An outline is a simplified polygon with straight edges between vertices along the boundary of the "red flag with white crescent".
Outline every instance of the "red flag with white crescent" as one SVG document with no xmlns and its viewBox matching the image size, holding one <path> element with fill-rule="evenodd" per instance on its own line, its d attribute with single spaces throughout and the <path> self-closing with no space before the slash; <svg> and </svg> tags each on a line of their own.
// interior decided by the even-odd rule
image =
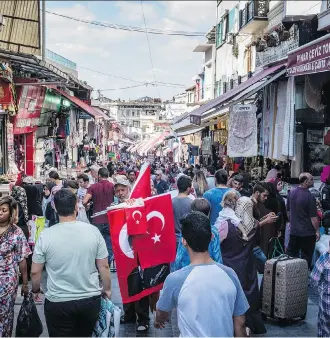
<svg viewBox="0 0 330 338">
<path fill-rule="evenodd" d="M 126 220 L 128 232 L 128 235 L 138 235 L 145 234 L 147 230 L 147 222 L 145 206 L 136 206 L 132 207 L 129 207 L 125 209 L 126 216 Z"/>
<path fill-rule="evenodd" d="M 133 247 L 135 252 L 137 253 L 139 262 L 144 270 L 145 269 L 159 264 L 170 263 L 175 260 L 176 252 L 175 226 L 171 196 L 170 194 L 164 194 L 147 199 L 144 201 L 148 228 L 146 234 L 133 237 Z"/>
<path fill-rule="evenodd" d="M 108 211 L 108 217 L 113 251 L 116 263 L 118 281 L 123 303 L 129 303 L 139 300 L 144 297 L 159 291 L 162 289 L 163 283 L 170 272 L 170 268 L 169 264 L 161 264 L 144 269 L 139 264 L 137 255 L 132 248 L 132 237 L 128 235 L 125 209 Z"/>
<path fill-rule="evenodd" d="M 141 168 L 139 175 L 133 187 L 129 198 L 132 199 L 143 198 L 143 199 L 151 196 L 151 175 L 150 166 L 148 163 L 144 163 Z"/>
</svg>

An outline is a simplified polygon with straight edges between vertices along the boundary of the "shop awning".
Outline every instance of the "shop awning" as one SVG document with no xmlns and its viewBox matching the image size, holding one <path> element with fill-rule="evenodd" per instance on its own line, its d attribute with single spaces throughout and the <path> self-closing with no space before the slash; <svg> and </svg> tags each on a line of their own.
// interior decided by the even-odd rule
<svg viewBox="0 0 330 338">
<path fill-rule="evenodd" d="M 86 113 L 95 119 L 102 118 L 104 117 L 94 108 L 90 106 L 81 100 L 76 97 L 72 96 L 61 90 L 57 89 L 51 89 L 57 92 L 61 95 L 63 96 Z"/>
<path fill-rule="evenodd" d="M 111 121 L 111 118 L 99 108 L 97 107 L 92 107 L 96 112 L 97 110 L 98 115 L 99 113 L 101 117 L 102 116 L 105 121 Z"/>
<path fill-rule="evenodd" d="M 197 128 L 188 130 L 189 131 L 184 131 L 176 133 L 177 137 L 181 137 L 196 133 L 202 130 L 203 128 L 202 126 L 201 128 Z"/>
<path fill-rule="evenodd" d="M 304 75 L 323 72 L 330 70 L 330 33 L 322 37 L 304 45 L 288 53 L 288 57 L 287 76 L 293 76 Z"/>
<path fill-rule="evenodd" d="M 273 82 L 278 78 L 285 74 L 287 69 L 283 69 L 268 79 L 263 79 L 263 80 L 256 83 L 245 90 L 241 92 L 237 95 L 224 104 L 225 105 L 218 109 L 214 112 L 210 112 L 203 115 L 203 119 L 207 118 L 207 119 L 216 117 L 220 115 L 222 115 L 229 111 L 229 108 L 234 105 L 250 98 L 264 87 Z M 204 123 L 203 126 L 205 126 Z"/>
<path fill-rule="evenodd" d="M 163 133 L 152 138 L 149 141 L 140 151 L 140 153 L 145 154 L 150 150 L 159 144 L 164 141 L 165 137 L 168 136 L 169 132 L 163 132 Z"/>
<path fill-rule="evenodd" d="M 280 64 L 263 70 L 253 76 L 243 83 L 224 94 L 216 98 L 194 110 L 189 113 L 183 114 L 177 122 L 181 121 L 187 117 L 191 115 L 201 116 L 202 115 L 209 110 L 215 108 L 220 105 L 224 103 L 238 94 L 260 81 L 267 78 L 270 75 L 274 73 L 284 67 L 285 67 L 286 62 Z"/>
<path fill-rule="evenodd" d="M 134 145 L 134 142 L 126 138 L 122 138 L 120 141 L 124 143 L 131 144 L 129 145 Z"/>
</svg>

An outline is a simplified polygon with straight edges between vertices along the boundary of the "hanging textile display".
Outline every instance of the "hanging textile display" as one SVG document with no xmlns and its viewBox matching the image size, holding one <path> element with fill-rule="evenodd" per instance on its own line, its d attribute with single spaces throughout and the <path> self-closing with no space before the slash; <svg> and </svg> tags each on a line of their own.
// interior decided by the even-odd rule
<svg viewBox="0 0 330 338">
<path fill-rule="evenodd" d="M 273 147 L 273 154 L 272 158 L 281 161 L 285 161 L 285 157 L 283 156 L 281 151 L 282 149 L 282 142 L 284 131 L 286 105 L 287 87 L 287 83 L 282 81 L 278 84 L 277 91 L 277 108 L 275 122 L 274 138 Z"/>
<path fill-rule="evenodd" d="M 257 138 L 257 128 L 256 107 L 253 105 L 236 105 L 231 108 L 229 121 L 228 148 L 228 157 L 248 157 L 257 156 L 258 151 Z"/>
<path fill-rule="evenodd" d="M 294 107 L 295 103 L 295 77 L 289 77 L 287 84 L 287 97 L 285 115 L 285 119 L 283 139 L 282 146 L 282 155 L 289 157 L 295 156 L 295 111 Z"/>
</svg>

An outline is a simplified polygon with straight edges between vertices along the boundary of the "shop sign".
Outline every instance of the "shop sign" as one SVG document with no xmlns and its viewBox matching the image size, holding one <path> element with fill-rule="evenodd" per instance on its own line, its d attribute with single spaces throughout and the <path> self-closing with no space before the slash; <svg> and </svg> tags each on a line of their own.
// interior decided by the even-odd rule
<svg viewBox="0 0 330 338">
<path fill-rule="evenodd" d="M 56 112 L 56 113 L 60 111 L 61 103 L 61 97 L 55 94 L 49 90 L 47 90 L 45 98 L 43 105 L 43 112 L 48 111 L 52 111 Z"/>
<path fill-rule="evenodd" d="M 39 118 L 34 118 L 28 119 L 22 118 L 18 118 L 16 121 L 16 125 L 15 123 L 16 128 L 18 128 L 33 127 L 38 126 L 39 120 Z"/>
<path fill-rule="evenodd" d="M 111 158 L 115 158 L 115 153 L 111 152 L 109 154 L 108 152 L 108 157 Z"/>
<path fill-rule="evenodd" d="M 330 36 L 328 38 L 318 43 L 315 43 L 296 52 L 289 55 L 288 57 L 287 76 L 294 76 L 310 74 L 323 72 L 330 71 Z"/>
<path fill-rule="evenodd" d="M 86 120 L 92 119 L 91 118 L 91 116 L 84 112 L 80 112 L 79 115 L 79 119 Z"/>
<path fill-rule="evenodd" d="M 14 124 L 14 134 L 25 134 L 33 132 L 37 130 L 40 116 L 44 104 L 46 93 L 46 88 L 41 86 L 36 86 L 28 85 L 22 87 L 22 92 L 19 103 L 19 109 L 18 113 L 15 117 Z"/>
<path fill-rule="evenodd" d="M 201 116 L 195 115 L 190 115 L 190 123 L 196 125 L 201 125 Z"/>
</svg>

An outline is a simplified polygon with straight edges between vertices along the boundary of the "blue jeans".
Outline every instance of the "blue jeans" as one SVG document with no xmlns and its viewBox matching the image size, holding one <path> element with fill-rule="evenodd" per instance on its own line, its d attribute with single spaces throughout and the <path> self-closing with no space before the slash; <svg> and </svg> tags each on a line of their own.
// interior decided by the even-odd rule
<svg viewBox="0 0 330 338">
<path fill-rule="evenodd" d="M 111 239 L 109 230 L 109 226 L 106 222 L 106 224 L 95 224 L 95 225 L 99 230 L 101 233 L 101 234 L 105 241 L 107 247 L 108 253 L 108 262 L 110 267 L 111 263 L 111 262 L 113 258 L 113 253 Z"/>
<path fill-rule="evenodd" d="M 265 262 L 266 264 L 267 259 L 264 253 L 260 247 L 258 246 L 257 246 L 253 248 L 253 253 L 255 260 L 257 269 L 260 274 L 263 274 L 264 272 Z"/>
</svg>

